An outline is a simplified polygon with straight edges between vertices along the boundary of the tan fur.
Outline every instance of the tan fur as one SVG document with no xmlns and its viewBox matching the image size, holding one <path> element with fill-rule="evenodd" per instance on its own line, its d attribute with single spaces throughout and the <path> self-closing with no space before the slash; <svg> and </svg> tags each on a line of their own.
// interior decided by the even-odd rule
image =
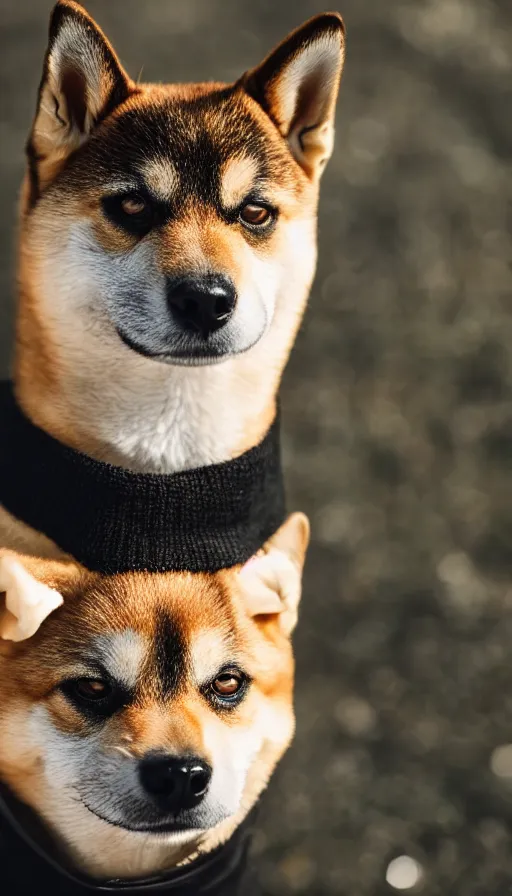
<svg viewBox="0 0 512 896">
<path fill-rule="evenodd" d="M 141 172 L 148 185 L 154 190 L 155 194 L 163 198 L 171 198 L 179 182 L 179 174 L 170 160 L 164 157 L 152 159 L 141 166 Z"/>
<path fill-rule="evenodd" d="M 243 155 L 237 158 L 228 159 L 221 170 L 221 193 L 224 203 L 227 207 L 236 206 L 247 194 L 254 180 L 255 174 L 257 170 L 257 161 L 249 155 Z"/>
<path fill-rule="evenodd" d="M 58 557 L 62 557 L 62 551 L 48 538 L 15 518 L 7 512 L 5 508 L 0 505 L 0 531 L 2 534 L 2 542 L 13 550 L 23 553 L 31 553 L 43 558 Z"/>
</svg>

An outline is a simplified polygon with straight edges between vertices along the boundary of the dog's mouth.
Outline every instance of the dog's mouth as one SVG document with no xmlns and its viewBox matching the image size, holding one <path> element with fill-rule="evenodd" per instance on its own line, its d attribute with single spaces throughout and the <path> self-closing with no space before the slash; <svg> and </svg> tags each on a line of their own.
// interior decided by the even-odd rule
<svg viewBox="0 0 512 896">
<path fill-rule="evenodd" d="M 146 820 L 138 822 L 134 820 L 114 820 L 91 806 L 86 800 L 80 798 L 79 802 L 94 816 L 101 821 L 113 827 L 132 833 L 138 833 L 160 837 L 168 835 L 197 836 L 203 833 L 207 828 L 188 819 L 177 817 L 173 819 L 158 820 L 150 821 Z"/>
<path fill-rule="evenodd" d="M 240 353 L 215 344 L 212 340 L 205 340 L 201 343 L 197 340 L 190 339 L 190 346 L 177 346 L 162 351 L 149 349 L 123 332 L 120 328 L 116 328 L 119 336 L 122 341 L 128 348 L 142 356 L 162 363 L 182 365 L 196 366 L 220 363 Z"/>
<path fill-rule="evenodd" d="M 240 345 L 221 332 L 213 333 L 204 338 L 193 333 L 181 335 L 174 344 L 170 344 L 164 348 L 149 348 L 143 341 L 128 334 L 121 327 L 116 326 L 117 333 L 122 342 L 131 350 L 144 357 L 164 364 L 186 366 L 204 366 L 212 364 L 218 364 L 247 352 L 260 341 L 265 331 L 265 327 L 250 340 Z"/>
</svg>

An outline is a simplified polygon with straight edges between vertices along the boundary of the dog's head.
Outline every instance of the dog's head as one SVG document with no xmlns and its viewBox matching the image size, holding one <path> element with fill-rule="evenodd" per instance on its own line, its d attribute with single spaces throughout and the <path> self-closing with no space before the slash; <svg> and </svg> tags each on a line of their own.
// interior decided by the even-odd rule
<svg viewBox="0 0 512 896">
<path fill-rule="evenodd" d="M 293 734 L 293 663 L 290 635 L 296 621 L 302 566 L 308 539 L 308 524 L 303 514 L 293 514 L 261 552 L 248 565 L 214 574 L 129 574 L 109 578 L 90 573 L 70 562 L 38 560 L 3 551 L 0 561 L 0 589 L 6 600 L 0 615 L 0 777 L 18 796 L 40 814 L 88 869 L 101 874 L 140 870 L 142 846 L 147 864 L 172 861 L 174 848 L 188 853 L 210 835 L 226 831 L 250 809 Z M 164 852 L 157 860 L 151 850 L 154 845 Z"/>
<path fill-rule="evenodd" d="M 244 353 L 269 331 L 278 312 L 285 316 L 288 343 L 298 323 L 312 279 L 316 258 L 315 223 L 319 177 L 332 149 L 334 112 L 343 59 L 343 23 L 336 13 L 317 16 L 293 33 L 261 64 L 232 84 L 155 85 L 134 83 L 124 71 L 107 39 L 80 5 L 62 0 L 53 12 L 36 117 L 28 145 L 29 170 L 23 195 L 20 279 L 24 314 L 33 315 L 58 358 L 65 351 L 115 355 L 126 361 L 126 347 L 146 357 L 170 363 L 203 364 Z"/>
</svg>

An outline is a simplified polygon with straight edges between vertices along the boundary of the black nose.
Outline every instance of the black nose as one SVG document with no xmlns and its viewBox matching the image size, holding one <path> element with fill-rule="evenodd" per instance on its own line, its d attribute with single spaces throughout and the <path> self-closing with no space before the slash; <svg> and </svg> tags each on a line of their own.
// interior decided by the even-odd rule
<svg viewBox="0 0 512 896">
<path fill-rule="evenodd" d="M 201 278 L 185 277 L 169 280 L 167 284 L 167 299 L 173 315 L 177 321 L 184 329 L 198 333 L 205 339 L 212 333 L 225 325 L 233 313 L 236 303 L 236 293 L 233 285 L 228 278 L 218 275 L 209 275 Z"/>
<path fill-rule="evenodd" d="M 154 754 L 146 757 L 140 762 L 139 771 L 140 781 L 146 792 L 156 799 L 166 810 L 174 813 L 193 808 L 199 804 L 207 793 L 211 778 L 211 769 L 204 761 L 194 758 L 177 758 L 160 754 Z"/>
</svg>

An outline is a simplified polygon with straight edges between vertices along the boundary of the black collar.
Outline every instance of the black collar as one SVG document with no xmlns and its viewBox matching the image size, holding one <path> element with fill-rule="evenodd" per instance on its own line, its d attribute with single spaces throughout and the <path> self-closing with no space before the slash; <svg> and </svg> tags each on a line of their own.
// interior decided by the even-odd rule
<svg viewBox="0 0 512 896">
<path fill-rule="evenodd" d="M 234 833 L 226 844 L 186 865 L 168 872 L 142 879 L 94 880 L 72 869 L 62 856 L 49 834 L 32 810 L 17 800 L 4 785 L 0 785 L 0 891 L 8 896 L 90 896 L 94 893 L 115 893 L 121 896 L 147 896 L 151 894 L 170 894 L 174 896 L 238 896 L 246 868 L 246 859 L 253 819 L 252 814 Z M 245 879 L 242 890 L 246 893 Z"/>
<path fill-rule="evenodd" d="M 53 540 L 64 551 L 92 570 L 108 574 L 139 570 L 153 572 L 175 571 L 212 572 L 247 561 L 280 526 L 284 518 L 284 498 L 279 441 L 279 424 L 277 418 L 260 444 L 233 460 L 171 475 L 139 474 L 95 460 L 66 446 L 30 422 L 16 403 L 11 383 L 0 383 L 0 503 L 16 517 Z"/>
</svg>

